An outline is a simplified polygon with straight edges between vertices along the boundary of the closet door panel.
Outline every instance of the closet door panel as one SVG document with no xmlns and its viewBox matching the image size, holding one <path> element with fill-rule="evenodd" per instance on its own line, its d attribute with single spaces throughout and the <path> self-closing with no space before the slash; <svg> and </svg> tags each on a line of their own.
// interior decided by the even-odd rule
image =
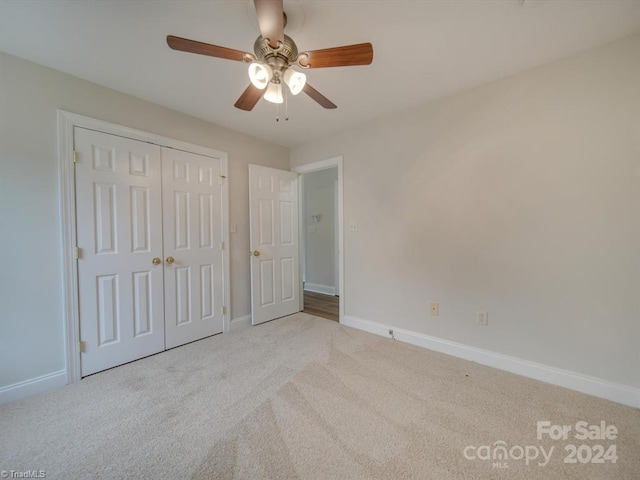
<svg viewBox="0 0 640 480">
<path fill-rule="evenodd" d="M 222 332 L 223 328 L 223 235 L 220 176 L 221 163 L 219 159 L 167 148 L 162 148 L 163 184 L 162 188 L 164 219 L 165 285 L 165 332 L 167 349 Z"/>
<path fill-rule="evenodd" d="M 74 148 L 77 153 L 77 161 L 75 165 L 77 244 L 80 249 L 78 268 L 80 335 L 83 346 L 81 356 L 81 374 L 84 376 L 162 351 L 165 347 L 164 318 L 163 265 L 153 261 L 162 257 L 161 158 L 161 147 L 142 142 L 78 127 L 74 129 Z"/>
</svg>

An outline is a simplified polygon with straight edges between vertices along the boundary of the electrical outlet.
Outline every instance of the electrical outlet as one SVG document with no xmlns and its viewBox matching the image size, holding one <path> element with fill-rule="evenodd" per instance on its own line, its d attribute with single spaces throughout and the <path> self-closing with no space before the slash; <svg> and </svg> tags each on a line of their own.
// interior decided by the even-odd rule
<svg viewBox="0 0 640 480">
<path fill-rule="evenodd" d="M 488 312 L 484 311 L 482 312 L 478 312 L 477 315 L 477 321 L 478 325 L 487 326 L 488 326 Z"/>
<path fill-rule="evenodd" d="M 356 232 L 359 230 L 359 227 L 357 222 L 350 222 L 349 227 L 349 231 Z"/>
<path fill-rule="evenodd" d="M 431 315 L 438 316 L 439 314 L 439 303 L 435 302 L 432 302 L 430 305 L 430 311 Z"/>
</svg>

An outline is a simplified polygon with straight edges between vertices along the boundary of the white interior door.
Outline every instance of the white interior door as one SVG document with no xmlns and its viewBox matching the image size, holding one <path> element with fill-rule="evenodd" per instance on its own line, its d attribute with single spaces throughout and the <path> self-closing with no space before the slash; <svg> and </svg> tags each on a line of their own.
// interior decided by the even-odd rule
<svg viewBox="0 0 640 480">
<path fill-rule="evenodd" d="M 162 238 L 161 181 L 161 148 L 155 145 L 76 127 L 74 131 L 74 147 L 77 153 L 76 181 L 77 244 L 80 249 L 78 264 L 80 335 L 85 350 L 81 353 L 81 368 L 83 376 L 162 351 L 165 347 L 163 292 Z"/>
<path fill-rule="evenodd" d="M 78 260 L 78 289 L 81 349 L 81 375 L 84 376 L 221 332 L 224 320 L 224 234 L 220 159 L 186 152 L 109 134 L 76 127 L 74 131 L 74 149 L 78 153 L 75 170 Z"/>
<path fill-rule="evenodd" d="M 171 348 L 215 334 L 223 332 L 223 234 L 220 175 L 221 169 L 220 160 L 178 150 L 162 148 L 163 182 L 165 291 L 165 319 L 166 347 Z"/>
<path fill-rule="evenodd" d="M 253 325 L 291 314 L 299 311 L 299 267 L 298 212 L 298 177 L 296 173 L 249 164 L 250 230 L 251 266 L 252 321 Z"/>
</svg>

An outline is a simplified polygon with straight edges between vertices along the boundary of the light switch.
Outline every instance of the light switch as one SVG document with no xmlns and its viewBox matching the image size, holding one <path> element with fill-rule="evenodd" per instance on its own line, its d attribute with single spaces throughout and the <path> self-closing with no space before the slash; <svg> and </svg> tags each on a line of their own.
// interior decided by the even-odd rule
<svg viewBox="0 0 640 480">
<path fill-rule="evenodd" d="M 234 234 L 237 233 L 237 225 L 236 223 L 232 223 L 230 227 L 230 233 Z"/>
</svg>

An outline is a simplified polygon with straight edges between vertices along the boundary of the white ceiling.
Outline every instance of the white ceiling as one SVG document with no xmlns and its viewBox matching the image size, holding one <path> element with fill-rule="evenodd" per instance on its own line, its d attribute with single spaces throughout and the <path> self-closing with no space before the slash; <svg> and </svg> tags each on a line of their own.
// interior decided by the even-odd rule
<svg viewBox="0 0 640 480">
<path fill-rule="evenodd" d="M 289 122 L 275 122 L 275 105 L 261 100 L 252 112 L 240 111 L 232 106 L 248 84 L 246 64 L 169 50 L 164 39 L 170 34 L 251 52 L 258 30 L 251 1 L 167 1 L 155 0 L 103 1 L 0 0 L 0 50 L 244 133 L 287 146 L 326 136 L 396 110 L 409 108 L 449 94 L 630 35 L 640 32 L 640 0 L 555 0 L 305 1 L 285 0 L 285 10 L 290 18 L 286 33 L 293 37 L 301 51 L 370 41 L 374 47 L 374 64 L 367 66 L 307 70 L 308 82 L 339 106 L 337 110 L 325 110 L 303 94 L 289 99 Z"/>
</svg>

